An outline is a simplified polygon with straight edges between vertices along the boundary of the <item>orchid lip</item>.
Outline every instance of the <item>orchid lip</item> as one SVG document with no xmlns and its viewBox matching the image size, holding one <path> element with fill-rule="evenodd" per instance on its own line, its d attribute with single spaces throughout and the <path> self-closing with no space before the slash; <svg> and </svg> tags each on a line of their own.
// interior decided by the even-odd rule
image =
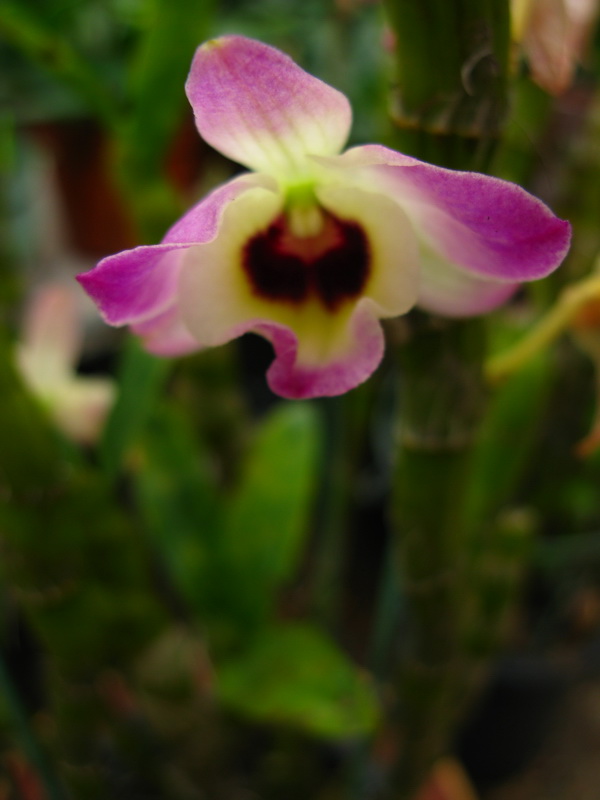
<svg viewBox="0 0 600 800">
<path fill-rule="evenodd" d="M 286 216 L 281 215 L 266 229 L 253 236 L 245 245 L 242 255 L 242 264 L 255 295 L 267 300 L 299 305 L 315 298 L 329 311 L 334 311 L 345 303 L 359 298 L 369 277 L 371 256 L 369 242 L 361 226 L 352 221 L 339 219 L 331 213 L 320 209 L 322 227 L 315 235 L 298 237 L 291 229 Z"/>
</svg>

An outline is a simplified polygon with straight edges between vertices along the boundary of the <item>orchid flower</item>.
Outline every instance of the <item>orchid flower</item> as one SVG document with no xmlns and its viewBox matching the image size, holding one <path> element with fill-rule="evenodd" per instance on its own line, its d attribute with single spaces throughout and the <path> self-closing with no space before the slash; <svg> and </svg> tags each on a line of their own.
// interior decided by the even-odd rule
<svg viewBox="0 0 600 800">
<path fill-rule="evenodd" d="M 219 187 L 177 221 L 159 245 L 143 246 L 107 257 L 79 279 L 110 325 L 130 325 L 153 354 L 175 355 L 227 342 L 247 332 L 256 332 L 271 341 L 276 356 L 266 375 L 272 391 L 289 398 L 337 395 L 355 387 L 373 372 L 383 356 L 384 338 L 379 319 L 397 317 L 416 305 L 441 315 L 456 316 L 480 315 L 507 300 L 521 282 L 544 277 L 559 265 L 568 248 L 571 227 L 520 187 L 492 177 L 438 168 L 379 145 L 357 146 L 340 155 L 351 125 L 351 109 L 344 95 L 302 70 L 285 54 L 260 42 L 233 35 L 209 41 L 197 49 L 186 86 L 200 135 L 221 153 L 253 170 Z"/>
<path fill-rule="evenodd" d="M 533 79 L 544 89 L 553 94 L 560 94 L 570 86 L 577 64 L 584 54 L 590 39 L 600 11 L 600 3 L 596 0 L 511 0 L 512 35 L 515 41 L 521 44 L 528 58 Z"/>
<path fill-rule="evenodd" d="M 114 386 L 111 380 L 100 378 L 79 377 L 73 372 L 81 344 L 80 338 L 81 320 L 78 307 L 81 299 L 68 287 L 49 283 L 40 290 L 29 305 L 25 317 L 21 340 L 17 348 L 17 364 L 23 379 L 31 391 L 47 409 L 59 429 L 69 438 L 80 443 L 91 444 L 97 439 L 107 414 L 114 399 Z"/>
</svg>

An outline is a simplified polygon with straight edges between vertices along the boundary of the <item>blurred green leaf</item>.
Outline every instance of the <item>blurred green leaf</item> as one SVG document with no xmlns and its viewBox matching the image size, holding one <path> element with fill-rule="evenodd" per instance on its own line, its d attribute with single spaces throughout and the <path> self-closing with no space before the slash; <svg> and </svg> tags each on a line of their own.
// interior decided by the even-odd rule
<svg viewBox="0 0 600 800">
<path fill-rule="evenodd" d="M 305 625 L 287 625 L 266 630 L 240 658 L 218 670 L 217 693 L 223 703 L 241 714 L 262 722 L 288 725 L 318 736 L 344 739 L 367 734 L 374 729 L 378 717 L 378 706 L 374 689 L 367 675 L 350 662 L 331 640 L 317 630 Z"/>
<path fill-rule="evenodd" d="M 584 567 L 597 570 L 600 565 L 600 532 L 591 532 L 566 535 L 554 539 L 538 540 L 534 550 L 534 560 L 535 566 L 553 575 L 561 571 L 565 572 L 571 569 Z"/>
<path fill-rule="evenodd" d="M 161 238 L 165 230 L 182 211 L 176 192 L 164 176 L 165 157 L 181 124 L 186 103 L 184 85 L 196 47 L 206 38 L 212 20 L 214 0 L 197 0 L 192 4 L 179 0 L 154 0 L 149 4 L 145 30 L 131 66 L 129 93 L 131 104 L 127 122 L 120 131 L 119 144 L 119 174 L 143 241 L 155 241 Z"/>
<path fill-rule="evenodd" d="M 18 4 L 9 0 L 3 0 L 0 9 L 0 33 L 9 42 L 31 60 L 52 74 L 60 81 L 71 87 L 108 126 L 112 127 L 119 122 L 120 112 L 117 103 L 99 70 L 95 69 L 89 60 L 82 56 L 73 46 L 70 40 L 49 23 L 45 16 L 22 4 Z"/>
<path fill-rule="evenodd" d="M 491 400 L 474 455 L 472 470 L 472 482 L 469 499 L 468 512 L 471 523 L 477 527 L 511 500 L 511 495 L 528 465 L 531 454 L 541 429 L 542 413 L 550 386 L 551 376 L 551 361 L 547 353 L 540 353 L 526 368 L 512 375 L 503 385 L 497 388 Z"/>
<path fill-rule="evenodd" d="M 226 501 L 225 523 L 221 544 L 223 567 L 230 578 L 231 592 L 228 603 L 234 603 L 238 616 L 248 624 L 256 623 L 267 615 L 275 591 L 292 576 L 304 540 L 316 476 L 316 461 L 318 438 L 318 428 L 315 410 L 310 404 L 290 403 L 277 407 L 261 426 L 247 461 L 238 490 Z"/>
<path fill-rule="evenodd" d="M 185 101 L 184 85 L 196 47 L 206 38 L 211 25 L 215 0 L 197 0 L 192 4 L 184 0 L 154 0 L 151 4 L 146 29 L 131 68 L 131 82 L 130 91 L 132 102 L 130 122 L 123 134 L 125 165 L 141 182 L 159 172 L 165 152 L 181 122 Z"/>
<path fill-rule="evenodd" d="M 164 408 L 154 415 L 136 451 L 133 476 L 137 499 L 145 525 L 176 589 L 202 623 L 208 626 L 215 651 L 235 645 L 267 620 L 276 591 L 293 573 L 303 541 L 314 480 L 317 437 L 317 421 L 312 407 L 307 404 L 289 404 L 274 411 L 260 427 L 247 460 L 240 485 L 233 495 L 227 495 L 217 486 L 199 440 L 194 436 L 186 419 L 172 408 Z"/>
<path fill-rule="evenodd" d="M 14 164 L 16 152 L 15 121 L 10 113 L 3 112 L 0 115 L 0 177 Z"/>
<path fill-rule="evenodd" d="M 0 329 L 0 439 L 2 443 L 2 455 L 0 461 L 0 484 L 3 488 L 0 498 L 0 509 L 14 496 L 23 497 L 54 491 L 63 484 L 67 463 L 63 463 L 59 437 L 52 427 L 42 406 L 23 384 L 14 361 L 14 347 L 5 330 Z"/>
<path fill-rule="evenodd" d="M 0 696 L 2 700 L 0 707 L 0 732 L 3 726 L 4 717 L 7 716 L 8 728 L 13 727 L 17 740 L 22 748 L 25 756 L 34 769 L 43 787 L 43 795 L 49 800 L 67 800 L 67 794 L 64 788 L 57 780 L 54 765 L 51 764 L 47 754 L 40 744 L 32 727 L 25 708 L 2 656 L 0 655 Z"/>
<path fill-rule="evenodd" d="M 220 531 L 220 503 L 213 476 L 187 421 L 172 408 L 163 408 L 153 418 L 139 446 L 137 462 L 133 477 L 137 500 L 148 532 L 172 579 L 178 592 L 195 612 L 205 618 L 210 608 L 211 581 L 221 580 L 215 569 L 215 543 Z"/>
<path fill-rule="evenodd" d="M 128 449 L 140 434 L 153 411 L 171 362 L 166 359 L 160 359 L 147 353 L 135 337 L 131 336 L 125 342 L 118 374 L 119 393 L 106 424 L 100 448 L 102 462 L 108 474 L 114 476 L 119 469 Z"/>
<path fill-rule="evenodd" d="M 539 521 L 535 512 L 525 508 L 511 508 L 501 512 L 491 525 L 486 526 L 484 535 L 479 537 L 472 548 L 468 572 L 465 576 L 465 583 L 472 595 L 464 600 L 465 616 L 465 648 L 472 659 L 485 659 L 497 653 L 508 637 L 517 597 L 521 589 L 525 573 L 529 565 Z"/>
</svg>

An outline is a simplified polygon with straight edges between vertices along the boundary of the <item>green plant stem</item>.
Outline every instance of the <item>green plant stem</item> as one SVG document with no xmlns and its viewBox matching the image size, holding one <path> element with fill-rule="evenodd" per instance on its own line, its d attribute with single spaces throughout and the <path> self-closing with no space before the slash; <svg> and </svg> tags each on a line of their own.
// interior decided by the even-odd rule
<svg viewBox="0 0 600 800">
<path fill-rule="evenodd" d="M 399 451 L 394 481 L 393 513 L 401 583 L 410 616 L 397 681 L 399 700 L 399 722 L 403 732 L 401 756 L 393 783 L 393 797 L 399 800 L 412 797 L 434 760 L 448 750 L 449 738 L 469 682 L 463 665 L 462 634 L 468 589 L 463 580 L 467 548 L 464 508 L 471 453 L 478 429 L 484 398 L 481 370 L 484 340 L 481 320 L 441 322 L 424 317 L 415 318 L 410 341 L 400 350 L 401 372 Z"/>
<path fill-rule="evenodd" d="M 465 516 L 471 457 L 485 403 L 482 372 L 485 337 L 481 321 L 442 321 L 422 315 L 412 315 L 408 342 L 398 349 L 400 378 L 400 426 L 392 505 L 401 586 L 407 603 L 408 630 L 403 633 L 403 652 L 396 682 L 398 697 L 399 756 L 390 785 L 393 800 L 411 800 L 426 777 L 434 761 L 448 751 L 454 726 L 470 687 L 464 638 L 466 609 L 471 600 L 466 574 L 469 544 Z M 394 146 L 415 156 L 455 170 L 487 169 L 502 130 L 507 107 L 509 20 L 508 0 L 386 0 L 387 14 L 396 39 L 396 89 L 391 101 L 395 132 Z"/>
<path fill-rule="evenodd" d="M 412 0 L 386 0 L 388 17 L 396 38 L 396 90 L 393 96 L 393 119 L 396 125 L 397 144 L 401 149 L 443 166 L 462 169 L 485 168 L 500 134 L 507 107 L 506 94 L 508 65 L 509 15 L 507 0 L 423 0 L 417 3 Z"/>
<path fill-rule="evenodd" d="M 382 682 L 386 680 L 389 670 L 390 655 L 396 635 L 398 620 L 404 612 L 402 601 L 394 542 L 390 542 L 387 548 L 384 557 L 375 605 L 372 630 L 368 653 L 367 665 L 377 681 Z"/>
<path fill-rule="evenodd" d="M 600 277 L 597 271 L 583 279 L 566 287 L 560 295 L 555 303 L 520 340 L 509 349 L 489 359 L 486 365 L 486 374 L 489 381 L 494 382 L 499 381 L 525 366 L 531 359 L 548 347 L 566 330 L 578 313 L 589 303 L 597 303 L 600 296 Z"/>
<path fill-rule="evenodd" d="M 342 583 L 346 536 L 353 493 L 356 465 L 364 439 L 373 387 L 367 383 L 341 397 L 324 401 L 322 405 L 324 420 L 324 448 L 321 470 L 321 487 L 319 507 L 314 576 L 313 602 L 316 613 L 321 621 L 331 629 L 336 629 L 340 622 Z"/>
</svg>

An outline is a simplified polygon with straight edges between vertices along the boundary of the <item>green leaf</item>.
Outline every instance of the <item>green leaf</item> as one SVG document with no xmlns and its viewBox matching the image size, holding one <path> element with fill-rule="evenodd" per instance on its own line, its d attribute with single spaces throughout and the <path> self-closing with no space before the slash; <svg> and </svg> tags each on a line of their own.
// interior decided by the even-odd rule
<svg viewBox="0 0 600 800">
<path fill-rule="evenodd" d="M 482 520 L 488 519 L 510 500 L 526 467 L 539 433 L 551 377 L 551 363 L 547 354 L 541 353 L 526 368 L 512 375 L 502 386 L 498 387 L 490 403 L 475 450 L 472 468 L 472 482 L 468 504 L 469 519 L 475 527 L 480 526 Z"/>
<path fill-rule="evenodd" d="M 63 83 L 71 87 L 110 128 L 119 123 L 120 113 L 117 102 L 99 70 L 74 48 L 68 37 L 52 27 L 44 16 L 25 6 L 8 0 L 3 0 L 0 9 L 0 33 L 13 45 L 32 61 L 38 64 Z"/>
<path fill-rule="evenodd" d="M 129 92 L 131 103 L 129 117 L 120 134 L 118 151 L 120 155 L 118 174 L 143 241 L 156 241 L 162 237 L 165 230 L 181 212 L 180 199 L 171 184 L 165 178 L 164 168 L 166 155 L 182 123 L 184 110 L 189 107 L 185 98 L 184 85 L 196 47 L 205 39 L 212 19 L 214 0 L 195 0 L 194 4 L 182 0 L 154 0 L 149 4 L 146 28 L 131 66 Z"/>
<path fill-rule="evenodd" d="M 14 347 L 5 330 L 0 329 L 0 440 L 2 444 L 2 455 L 0 459 L 0 486 L 4 487 L 0 495 L 0 508 L 17 497 L 35 496 L 54 490 L 64 482 L 66 464 L 62 463 L 59 439 L 43 407 L 25 386 L 14 362 Z"/>
<path fill-rule="evenodd" d="M 234 603 L 242 619 L 250 624 L 266 616 L 275 591 L 294 573 L 304 540 L 316 476 L 318 429 L 315 409 L 309 404 L 289 403 L 274 410 L 262 425 L 246 464 L 241 483 L 227 504 L 225 526 L 221 543 L 223 566 L 230 578 L 230 584 L 234 589 L 228 601 Z"/>
<path fill-rule="evenodd" d="M 15 121 L 12 115 L 8 112 L 3 110 L 0 114 L 0 177 L 4 175 L 14 165 L 16 158 L 16 148 Z"/>
<path fill-rule="evenodd" d="M 126 340 L 118 375 L 119 393 L 106 424 L 100 449 L 102 462 L 108 474 L 113 477 L 118 471 L 129 448 L 141 433 L 154 408 L 171 362 L 165 359 L 159 359 L 143 350 L 138 340 L 134 337 L 130 337 Z"/>
<path fill-rule="evenodd" d="M 220 523 L 220 504 L 213 476 L 187 421 L 172 408 L 165 407 L 155 414 L 137 449 L 136 469 L 133 474 L 134 489 L 145 527 L 177 590 L 193 611 L 203 617 L 210 613 L 213 581 L 220 585 L 222 579 L 219 573 L 215 551 L 215 541 L 219 539 Z"/>
<path fill-rule="evenodd" d="M 207 36 L 213 15 L 214 0 L 196 0 L 191 4 L 185 0 L 155 0 L 151 3 L 146 30 L 131 68 L 131 85 L 132 109 L 130 123 L 124 132 L 125 164 L 142 181 L 146 175 L 155 175 L 162 166 L 162 160 L 182 118 L 182 113 L 186 105 L 184 85 L 195 49 Z"/>
<path fill-rule="evenodd" d="M 225 665 L 218 671 L 217 694 L 223 704 L 243 715 L 264 723 L 282 724 L 325 738 L 348 738 L 365 735 L 372 731 L 378 719 L 379 710 L 374 688 L 367 675 L 352 664 L 330 639 L 316 629 L 303 625 L 287 625 L 266 630 L 241 657 Z"/>
</svg>

